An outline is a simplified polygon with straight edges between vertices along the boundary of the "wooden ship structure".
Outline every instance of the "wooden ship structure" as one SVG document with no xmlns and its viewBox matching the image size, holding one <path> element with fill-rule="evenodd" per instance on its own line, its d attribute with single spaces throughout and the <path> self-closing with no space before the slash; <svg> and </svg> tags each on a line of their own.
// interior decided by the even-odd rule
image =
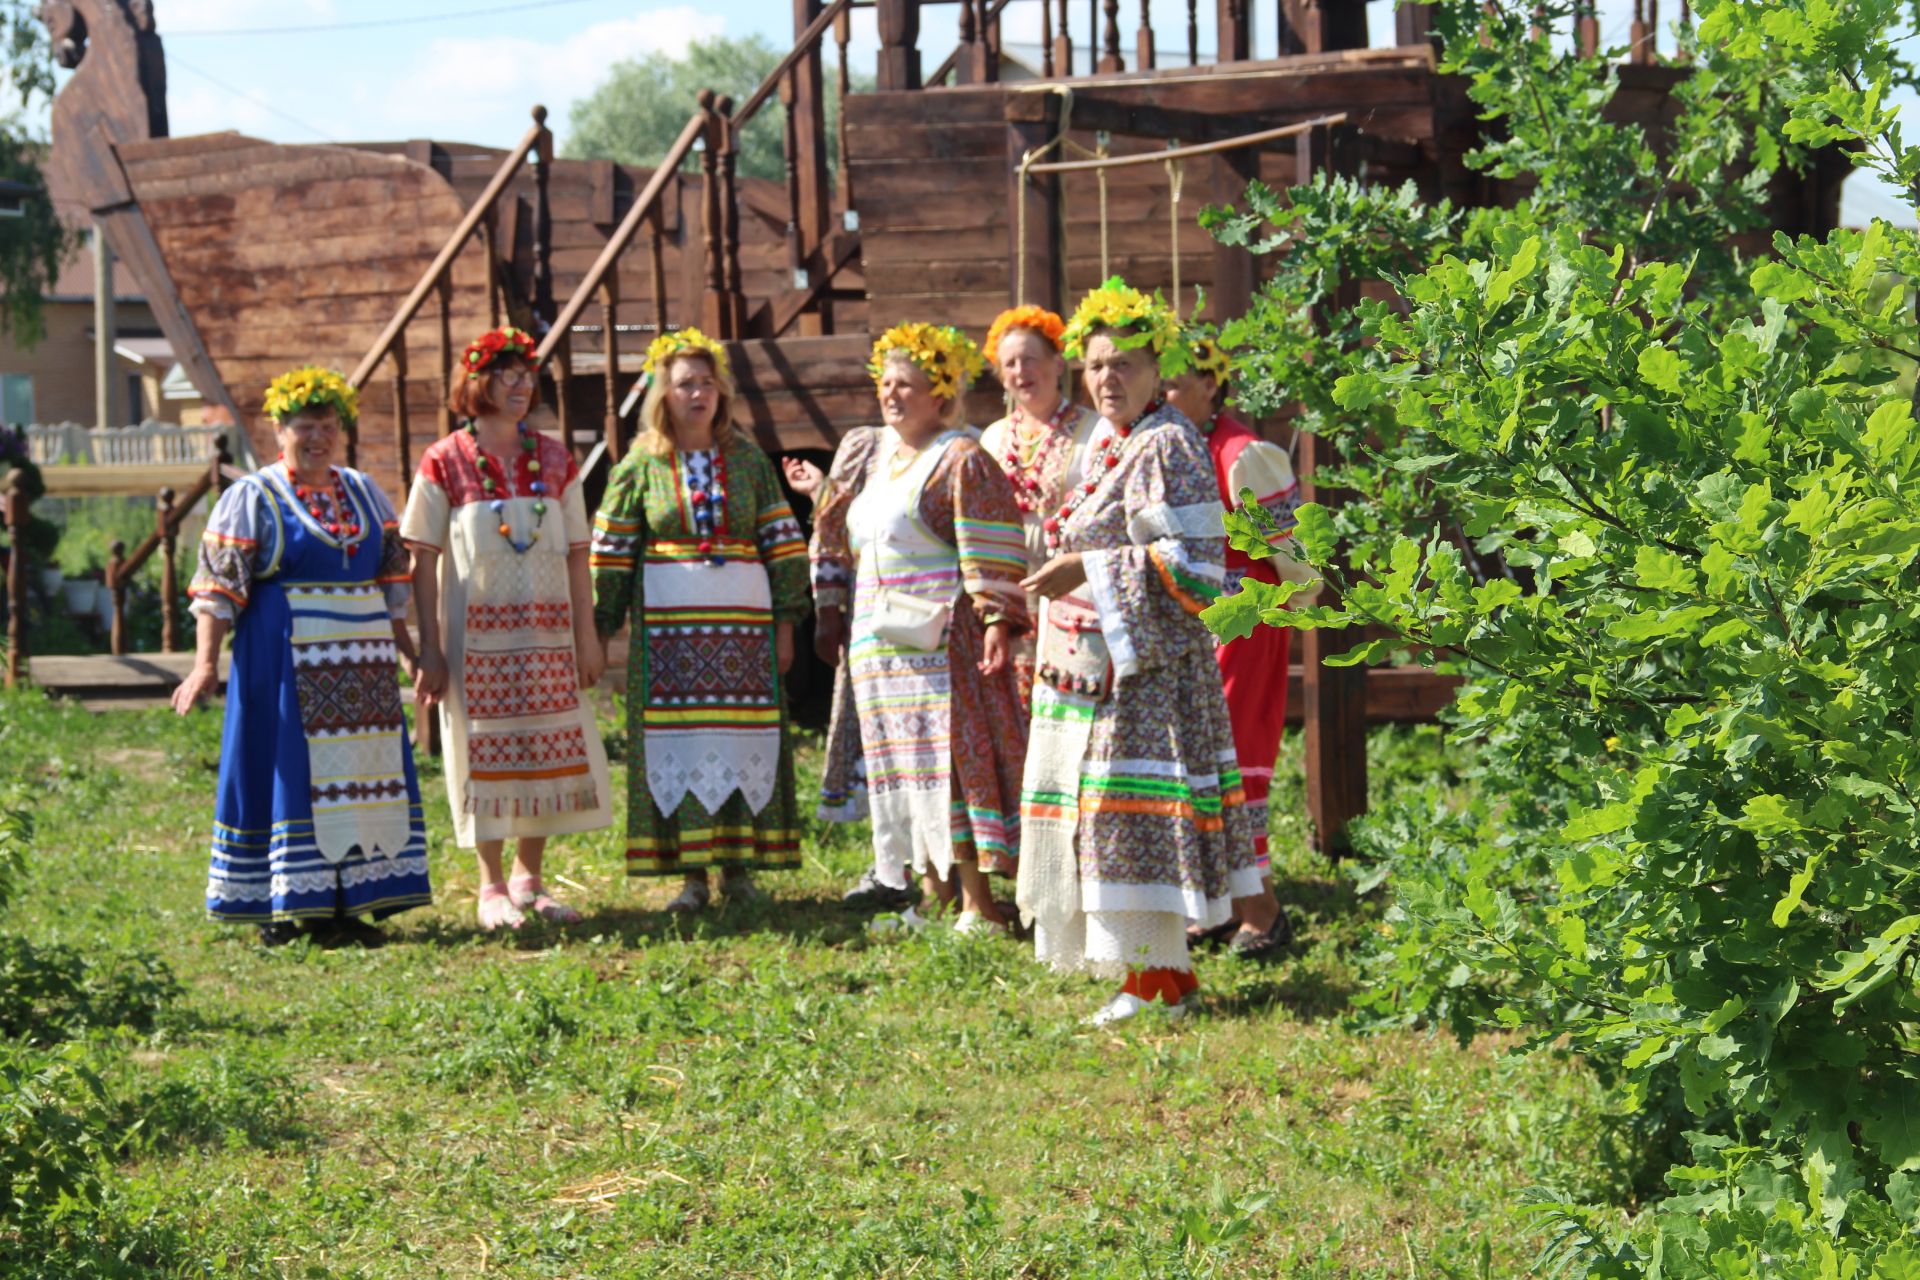
<svg viewBox="0 0 1920 1280">
<path fill-rule="evenodd" d="M 151 0 L 50 0 L 41 9 L 60 63 L 74 70 L 53 107 L 52 181 L 87 207 L 107 242 L 138 278 L 175 354 L 208 404 L 226 406 L 258 459 L 273 455 L 271 428 L 257 410 L 268 379 L 291 365 L 315 361 L 351 371 L 364 405 L 350 457 L 402 501 L 419 451 L 454 427 L 443 404 L 459 349 L 472 334 L 508 319 L 541 336 L 546 402 L 594 477 L 625 448 L 644 348 L 659 330 L 693 324 L 731 343 L 742 417 L 770 452 L 822 451 L 876 413 L 865 364 L 872 334 L 907 318 L 954 323 L 980 335 L 998 310 L 1024 300 L 1063 309 L 1110 271 L 1222 320 L 1244 311 L 1258 285 L 1256 259 L 1208 238 L 1195 217 L 1203 204 L 1236 201 L 1254 177 L 1281 188 L 1325 171 L 1399 185 L 1468 206 L 1509 201 L 1520 193 L 1465 167 L 1483 129 L 1460 81 L 1439 74 L 1423 5 L 1396 10 L 1389 45 L 1369 47 L 1365 0 L 1278 0 L 1260 6 L 1263 30 L 1279 32 L 1275 56 L 1251 57 L 1254 0 L 1212 0 L 1218 48 L 1202 59 L 1196 0 L 1139 4 L 1139 27 L 1123 32 L 1115 0 L 792 0 L 794 42 L 771 75 L 742 101 L 702 92 L 657 168 L 558 158 L 543 107 L 510 149 L 436 139 L 318 146 L 271 143 L 232 132 L 175 138 L 167 127 L 164 51 Z M 1311 818 L 1329 848 L 1365 802 L 1367 723 L 1431 718 L 1449 688 L 1427 672 L 1324 669 L 1321 632 L 1306 633 L 1292 703 L 1306 726 Z M 1687 69 L 1656 58 L 1649 15 L 1638 16 L 1612 111 L 1660 129 L 1676 109 L 1669 92 Z M 1836 222 L 1842 163 L 1775 188 L 1775 225 L 1818 234 Z M 772 109 L 783 119 L 783 181 L 737 173 L 740 130 Z M 1012 6 L 1038 10 L 1043 33 L 1035 78 L 1004 81 L 1003 23 Z M 854 9 L 872 9 L 881 41 L 872 89 L 853 90 L 847 54 Z M 922 10 L 959 4 L 957 46 L 924 47 Z M 976 388 L 972 421 L 999 416 L 999 390 Z M 1566 36 L 1592 51 L 1598 30 L 1590 12 Z M 1311 489 L 1315 442 L 1301 438 L 1298 467 Z M 830 98 L 840 161 L 829 165 Z"/>
</svg>

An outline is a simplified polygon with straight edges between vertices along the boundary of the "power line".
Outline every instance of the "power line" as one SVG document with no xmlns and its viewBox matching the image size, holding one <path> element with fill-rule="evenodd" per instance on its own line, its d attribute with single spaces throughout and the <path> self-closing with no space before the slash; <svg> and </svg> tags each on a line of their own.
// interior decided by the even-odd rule
<svg viewBox="0 0 1920 1280">
<path fill-rule="evenodd" d="M 348 31 L 432 24 L 548 9 L 596 2 L 596 0 L 524 0 L 520 3 L 418 16 L 343 22 L 330 24 L 224 29 L 178 29 L 161 32 L 164 39 L 265 36 L 299 34 L 322 34 Z"/>
<path fill-rule="evenodd" d="M 257 96 L 223 81 L 175 55 L 169 55 L 169 65 L 179 67 L 203 79 L 224 91 L 245 100 L 262 109 L 328 142 L 334 141 L 331 135 L 286 112 L 279 109 Z"/>
</svg>

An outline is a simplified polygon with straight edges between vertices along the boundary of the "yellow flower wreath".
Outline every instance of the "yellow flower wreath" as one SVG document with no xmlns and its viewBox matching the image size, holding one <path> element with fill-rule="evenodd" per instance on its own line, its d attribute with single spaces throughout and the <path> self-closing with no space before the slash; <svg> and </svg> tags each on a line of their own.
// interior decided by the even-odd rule
<svg viewBox="0 0 1920 1280">
<path fill-rule="evenodd" d="M 1084 297 L 1067 324 L 1063 336 L 1065 354 L 1072 358 L 1084 358 L 1086 342 L 1096 333 L 1105 331 L 1121 351 L 1148 347 L 1155 355 L 1161 376 L 1171 377 L 1187 371 L 1193 362 L 1186 343 L 1182 341 L 1178 318 L 1157 292 L 1150 296 L 1130 286 L 1119 276 L 1113 276 Z"/>
<path fill-rule="evenodd" d="M 970 382 L 986 372 L 988 365 L 978 348 L 963 332 L 953 327 L 911 322 L 897 325 L 886 331 L 874 344 L 868 369 L 877 387 L 881 380 L 887 358 L 896 352 L 904 355 L 929 378 L 935 398 L 953 400 L 963 393 Z"/>
<path fill-rule="evenodd" d="M 691 326 L 660 334 L 648 345 L 642 374 L 651 377 L 665 367 L 675 355 L 688 352 L 697 352 L 710 356 L 720 377 L 730 379 L 730 369 L 727 355 L 721 343 L 709 337 L 697 328 Z"/>
<path fill-rule="evenodd" d="M 357 422 L 357 390 L 337 371 L 318 366 L 305 366 L 285 372 L 270 383 L 263 399 L 262 411 L 278 424 L 306 409 L 321 406 L 334 407 L 343 427 Z"/>
</svg>

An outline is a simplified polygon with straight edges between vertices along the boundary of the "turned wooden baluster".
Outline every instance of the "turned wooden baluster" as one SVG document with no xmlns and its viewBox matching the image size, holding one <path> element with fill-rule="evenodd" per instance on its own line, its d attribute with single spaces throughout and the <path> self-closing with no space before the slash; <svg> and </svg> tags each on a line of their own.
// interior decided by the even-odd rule
<svg viewBox="0 0 1920 1280">
<path fill-rule="evenodd" d="M 617 463 L 623 455 L 624 447 L 620 428 L 618 387 L 619 369 L 618 320 L 618 269 L 608 271 L 602 281 L 601 292 L 605 339 L 604 344 L 605 365 L 604 376 L 605 411 L 604 416 L 604 439 L 609 463 Z"/>
<path fill-rule="evenodd" d="M 715 103 L 721 119 L 720 135 L 722 142 L 720 165 L 722 204 L 721 211 L 724 252 L 724 284 L 727 302 L 727 322 L 725 337 L 735 340 L 743 336 L 746 312 L 742 276 L 737 180 L 738 146 L 737 130 L 732 117 L 734 102 L 731 96 L 723 96 Z"/>
<path fill-rule="evenodd" d="M 451 313 L 452 303 L 450 279 L 444 274 L 435 285 L 438 308 L 436 337 L 439 374 L 438 434 L 443 437 L 451 433 L 455 425 L 449 403 L 452 387 L 454 356 L 451 329 Z"/>
<path fill-rule="evenodd" d="M 162 487 L 158 493 L 156 503 L 156 523 L 161 557 L 161 652 L 174 653 L 178 647 L 177 568 L 176 564 L 177 528 L 173 519 L 173 505 L 176 494 L 172 487 Z"/>
<path fill-rule="evenodd" d="M 1140 0 L 1140 19 L 1136 37 L 1136 68 L 1140 70 L 1153 69 L 1157 64 L 1155 42 L 1150 13 L 1150 0 Z M 1117 12 L 1117 3 L 1109 6 L 1109 12 Z"/>
<path fill-rule="evenodd" d="M 26 490 L 26 476 L 22 470 L 14 470 L 8 475 L 6 510 L 11 549 L 6 582 L 8 605 L 6 688 L 17 688 L 26 680 L 28 660 L 26 622 L 27 600 L 27 569 L 24 548 L 30 505 Z"/>
<path fill-rule="evenodd" d="M 1055 73 L 1052 25 L 1053 9 L 1052 0 L 1042 0 L 1040 13 L 1041 25 L 1041 37 L 1042 79 L 1051 79 Z"/>
<path fill-rule="evenodd" d="M 501 323 L 500 280 L 497 257 L 498 253 L 496 223 L 498 205 L 489 206 L 486 217 L 481 220 L 480 229 L 486 266 L 486 283 L 490 328 L 498 328 Z"/>
<path fill-rule="evenodd" d="M 1102 30 L 1102 42 L 1103 52 L 1098 65 L 1099 72 L 1117 72 L 1125 70 L 1125 63 L 1121 53 L 1118 17 L 1119 5 L 1118 0 L 1105 0 L 1104 6 L 1105 20 Z"/>
<path fill-rule="evenodd" d="M 110 654 L 123 657 L 127 651 L 125 628 L 125 607 L 127 592 L 126 575 L 126 542 L 117 538 L 110 546 L 110 557 L 106 570 L 106 582 L 111 598 Z"/>
<path fill-rule="evenodd" d="M 960 83 L 973 83 L 972 74 L 974 66 L 973 52 L 976 40 L 974 0 L 960 0 L 959 35 L 961 53 L 956 62 L 955 82 Z"/>
<path fill-rule="evenodd" d="M 1574 30 L 1577 51 L 1581 57 L 1592 57 L 1597 54 L 1599 46 L 1599 24 L 1592 0 L 1578 0 L 1575 11 Z"/>
<path fill-rule="evenodd" d="M 533 153 L 533 167 L 535 184 L 534 253 L 533 293 L 530 300 L 533 313 L 549 325 L 557 315 L 553 291 L 552 254 L 552 218 L 549 194 L 549 183 L 553 157 L 552 134 L 545 127 L 547 112 L 545 106 L 535 106 L 532 117 L 543 129 Z"/>
<path fill-rule="evenodd" d="M 648 250 L 655 333 L 664 333 L 668 328 L 667 317 L 668 300 L 664 260 L 663 237 L 658 204 L 648 215 L 646 226 L 649 240 Z"/>
<path fill-rule="evenodd" d="M 1656 55 L 1654 29 L 1650 21 L 1649 0 L 1635 0 L 1633 18 L 1630 30 L 1630 61 L 1643 64 L 1653 63 Z"/>
<path fill-rule="evenodd" d="M 1198 26 L 1197 22 L 1198 0 L 1187 0 L 1187 38 L 1190 66 L 1198 66 Z"/>
<path fill-rule="evenodd" d="M 412 477 L 409 411 L 407 401 L 407 355 L 403 331 L 389 352 L 392 364 L 390 380 L 397 451 L 397 485 L 394 493 L 403 497 L 408 492 Z"/>
<path fill-rule="evenodd" d="M 721 122 L 714 108 L 716 96 L 711 89 L 701 89 L 696 100 L 707 120 L 700 142 L 700 165 L 702 177 L 702 235 L 705 269 L 701 327 L 717 339 L 726 337 L 725 271 L 722 256 L 721 200 L 718 167 Z"/>
<path fill-rule="evenodd" d="M 796 159 L 799 147 L 798 125 L 794 108 L 795 90 L 793 73 L 781 78 L 777 93 L 783 109 L 783 147 L 787 205 L 790 215 L 784 228 L 789 270 L 797 272 L 802 265 L 803 257 L 798 219 L 801 202 L 799 171 Z"/>
<path fill-rule="evenodd" d="M 836 16 L 833 27 L 837 50 L 837 67 L 836 90 L 837 102 L 836 133 L 838 158 L 837 175 L 839 204 L 842 211 L 853 208 L 849 175 L 847 141 L 847 118 L 846 103 L 850 88 L 849 55 L 851 8 L 842 9 Z"/>
<path fill-rule="evenodd" d="M 1053 61 L 1056 76 L 1069 79 L 1073 74 L 1073 47 L 1069 26 L 1068 0 L 1058 0 L 1059 19 L 1053 47 Z"/>
</svg>

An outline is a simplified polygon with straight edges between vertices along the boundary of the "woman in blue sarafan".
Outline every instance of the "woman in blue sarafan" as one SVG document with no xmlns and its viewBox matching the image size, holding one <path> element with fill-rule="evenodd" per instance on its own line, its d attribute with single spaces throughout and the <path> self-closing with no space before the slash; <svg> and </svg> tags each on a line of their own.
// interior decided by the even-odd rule
<svg viewBox="0 0 1920 1280">
<path fill-rule="evenodd" d="M 189 591 L 196 620 L 196 664 L 172 697 L 183 716 L 218 681 L 217 656 L 230 629 L 233 639 L 206 904 L 215 920 L 257 924 L 263 944 L 274 947 L 306 934 L 321 946 L 382 944 L 383 931 L 359 917 L 381 918 L 431 901 L 421 800 L 399 694 L 396 667 L 416 661 L 406 623 L 409 563 L 391 502 L 366 474 L 335 464 L 344 425 L 355 420 L 357 393 L 336 371 L 308 367 L 289 372 L 271 383 L 262 408 L 275 424 L 281 459 L 229 487 L 212 513 Z"/>
</svg>

